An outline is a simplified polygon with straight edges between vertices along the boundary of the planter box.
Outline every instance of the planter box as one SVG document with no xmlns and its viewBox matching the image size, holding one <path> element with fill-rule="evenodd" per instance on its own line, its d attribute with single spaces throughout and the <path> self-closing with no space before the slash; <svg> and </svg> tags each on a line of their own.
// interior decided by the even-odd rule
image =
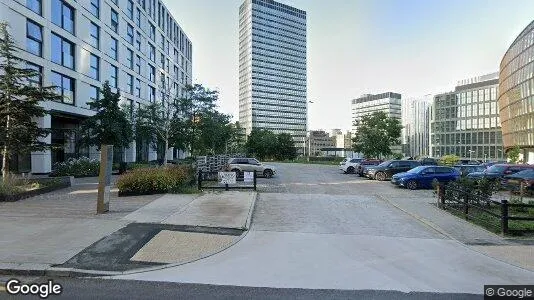
<svg viewBox="0 0 534 300">
<path fill-rule="evenodd" d="M 42 183 L 59 180 L 60 181 L 56 184 L 33 190 L 27 191 L 13 195 L 8 195 L 0 194 L 0 202 L 14 202 L 23 199 L 54 191 L 57 190 L 69 187 L 73 184 L 72 183 L 73 177 L 59 177 L 57 178 L 41 178 L 33 181 L 37 182 Z"/>
</svg>

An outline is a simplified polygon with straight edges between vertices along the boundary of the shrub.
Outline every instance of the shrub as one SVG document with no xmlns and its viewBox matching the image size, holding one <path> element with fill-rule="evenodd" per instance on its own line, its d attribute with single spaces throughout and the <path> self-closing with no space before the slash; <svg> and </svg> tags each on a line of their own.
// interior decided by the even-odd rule
<svg viewBox="0 0 534 300">
<path fill-rule="evenodd" d="M 452 154 L 450 155 L 446 155 L 442 157 L 441 158 L 439 162 L 442 165 L 449 166 L 453 166 L 459 163 L 460 157 Z"/>
<path fill-rule="evenodd" d="M 158 168 L 141 168 L 132 170 L 119 177 L 116 184 L 119 190 L 119 195 L 142 195 L 162 193 L 179 193 L 190 186 L 194 181 L 195 177 L 193 168 L 186 166 L 180 165 L 178 166 L 170 166 Z"/>
<path fill-rule="evenodd" d="M 20 186 L 19 181 L 16 177 L 11 174 L 8 174 L 6 179 L 5 182 L 1 176 L 0 179 L 0 195 L 14 195 L 19 193 L 23 191 L 23 188 Z"/>
<path fill-rule="evenodd" d="M 99 175 L 100 162 L 96 159 L 90 159 L 86 157 L 82 157 L 77 159 L 73 158 L 68 159 L 67 161 L 54 164 L 53 172 L 49 176 L 56 177 L 63 176 L 86 177 L 94 177 Z"/>
</svg>

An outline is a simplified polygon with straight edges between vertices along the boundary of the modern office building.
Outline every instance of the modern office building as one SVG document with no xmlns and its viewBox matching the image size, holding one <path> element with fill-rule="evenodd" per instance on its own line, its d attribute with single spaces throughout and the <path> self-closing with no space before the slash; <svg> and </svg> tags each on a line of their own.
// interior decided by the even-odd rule
<svg viewBox="0 0 534 300">
<path fill-rule="evenodd" d="M 247 136 L 253 128 L 266 129 L 278 133 L 291 133 L 301 154 L 306 137 L 307 127 L 307 39 L 306 12 L 271 0 L 245 0 L 239 10 L 239 122 L 245 127 Z"/>
<path fill-rule="evenodd" d="M 390 92 L 383 93 L 374 95 L 368 94 L 363 95 L 357 99 L 353 99 L 351 103 L 352 125 L 352 130 L 353 134 L 357 134 L 358 124 L 363 116 L 371 114 L 378 111 L 382 111 L 386 113 L 388 117 L 398 118 L 401 121 L 401 94 Z M 397 154 L 401 154 L 401 144 L 391 147 L 393 153 Z"/>
<path fill-rule="evenodd" d="M 412 157 L 429 157 L 430 141 L 430 114 L 431 104 L 433 100 L 433 95 L 428 94 L 420 97 L 403 98 L 401 110 L 403 130 L 402 131 L 402 150 L 403 156 Z"/>
<path fill-rule="evenodd" d="M 341 129 L 333 129 L 331 132 L 331 138 L 333 142 L 334 151 L 336 156 L 347 157 L 353 157 L 352 144 L 352 135 L 350 131 L 343 132 Z M 327 153 L 332 152 L 331 150 Z"/>
<path fill-rule="evenodd" d="M 84 118 L 94 114 L 87 104 L 100 96 L 99 91 L 104 81 L 109 81 L 114 90 L 120 88 L 123 103 L 135 108 L 142 104 L 157 101 L 165 90 L 172 89 L 172 93 L 181 93 L 184 86 L 192 82 L 192 43 L 160 0 L 0 0 L 0 20 L 9 23 L 11 32 L 18 45 L 23 49 L 19 54 L 22 59 L 28 62 L 27 66 L 37 70 L 42 74 L 37 80 L 44 85 L 55 85 L 63 98 L 61 102 L 47 102 L 42 105 L 50 112 L 38 120 L 40 126 L 52 129 L 52 134 L 45 138 L 46 142 L 61 146 L 44 152 L 36 152 L 14 159 L 20 172 L 31 170 L 32 173 L 50 173 L 53 163 L 65 160 L 70 157 L 87 156 L 98 158 L 100 154 L 94 149 L 84 149 L 76 146 L 77 137 L 73 132 Z M 130 148 L 120 152 L 125 161 L 148 160 L 156 159 L 156 155 L 147 141 L 131 143 Z M 176 156 L 176 151 L 169 151 L 168 157 Z M 31 166 L 26 163 L 31 161 Z"/>
<path fill-rule="evenodd" d="M 534 163 L 534 20 L 522 31 L 510 46 L 506 52 L 500 64 L 499 89 L 498 101 L 500 110 L 499 112 L 501 120 L 504 147 L 506 152 L 517 145 L 522 149 L 520 159 L 529 164 Z"/>
<path fill-rule="evenodd" d="M 459 155 L 462 159 L 485 160 L 503 160 L 502 136 L 497 102 L 498 78 L 498 72 L 457 82 L 456 91 L 435 95 L 431 113 L 431 153 L 433 157 L 439 157 L 449 154 Z"/>
</svg>

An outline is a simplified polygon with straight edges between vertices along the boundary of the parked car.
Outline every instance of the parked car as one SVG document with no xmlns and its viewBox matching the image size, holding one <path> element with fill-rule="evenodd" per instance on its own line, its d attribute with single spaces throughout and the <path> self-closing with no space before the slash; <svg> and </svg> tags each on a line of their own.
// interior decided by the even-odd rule
<svg viewBox="0 0 534 300">
<path fill-rule="evenodd" d="M 359 163 L 356 168 L 356 173 L 361 177 L 363 177 L 365 168 L 378 165 L 383 162 L 380 160 L 364 160 Z"/>
<path fill-rule="evenodd" d="M 482 164 L 482 161 L 474 160 L 459 160 L 460 164 L 467 165 L 478 165 Z"/>
<path fill-rule="evenodd" d="M 462 177 L 466 176 L 471 173 L 476 172 L 482 172 L 486 169 L 484 166 L 480 165 L 455 165 L 454 168 L 458 170 L 459 170 Z"/>
<path fill-rule="evenodd" d="M 434 158 L 426 157 L 428 158 L 423 158 L 419 159 L 420 164 L 423 166 L 428 165 L 438 165 L 438 160 Z"/>
<path fill-rule="evenodd" d="M 355 173 L 357 167 L 360 162 L 364 160 L 363 158 L 352 158 L 345 161 L 341 161 L 339 169 L 341 170 L 345 173 L 347 173 L 351 174 Z"/>
<path fill-rule="evenodd" d="M 486 169 L 482 172 L 474 172 L 467 175 L 467 178 L 477 180 L 475 179 L 479 179 L 486 178 L 492 180 L 498 180 L 503 179 L 504 176 L 514 174 L 521 171 L 534 168 L 534 165 L 520 164 L 496 164 Z"/>
<path fill-rule="evenodd" d="M 514 174 L 504 176 L 503 181 L 508 187 L 508 188 L 517 189 L 516 192 L 522 183 L 526 191 L 531 193 L 534 192 L 534 168 L 526 169 L 527 170 L 520 171 Z"/>
<path fill-rule="evenodd" d="M 366 168 L 364 173 L 367 178 L 371 179 L 375 179 L 381 181 L 391 178 L 395 174 L 407 171 L 415 167 L 420 166 L 420 162 L 412 160 L 388 160 L 376 166 L 371 166 Z"/>
<path fill-rule="evenodd" d="M 440 166 L 418 166 L 406 172 L 399 173 L 392 176 L 391 183 L 400 186 L 413 190 L 420 188 L 432 188 L 433 183 L 447 183 L 456 180 L 460 178 L 460 171 L 452 167 Z"/>
<path fill-rule="evenodd" d="M 491 162 L 486 162 L 481 164 L 484 168 L 488 168 L 496 164 L 505 164 L 508 162 L 504 161 L 493 161 Z"/>
<path fill-rule="evenodd" d="M 236 172 L 239 177 L 244 172 L 249 172 L 256 171 L 256 174 L 261 175 L 267 178 L 270 178 L 276 174 L 276 169 L 272 166 L 263 164 L 254 158 L 230 158 L 225 168 L 226 171 Z"/>
</svg>

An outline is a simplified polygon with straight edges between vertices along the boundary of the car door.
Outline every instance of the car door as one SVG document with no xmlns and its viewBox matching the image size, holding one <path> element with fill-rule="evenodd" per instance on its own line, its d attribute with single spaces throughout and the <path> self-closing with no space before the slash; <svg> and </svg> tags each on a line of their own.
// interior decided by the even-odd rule
<svg viewBox="0 0 534 300">
<path fill-rule="evenodd" d="M 412 165 L 412 163 L 408 161 L 400 161 L 396 173 L 405 172 L 413 168 Z"/>
<path fill-rule="evenodd" d="M 420 173 L 420 184 L 425 187 L 427 187 L 431 186 L 432 182 L 436 177 L 436 167 L 429 167 L 425 169 Z"/>
<path fill-rule="evenodd" d="M 394 161 L 390 163 L 384 170 L 385 173 L 388 178 L 397 173 L 398 173 L 397 169 L 398 169 L 400 165 L 399 161 Z"/>
<path fill-rule="evenodd" d="M 453 180 L 454 178 L 453 173 L 451 168 L 445 167 L 436 167 L 436 171 L 435 178 L 441 183 L 448 183 L 448 182 Z"/>
<path fill-rule="evenodd" d="M 262 169 L 260 162 L 255 159 L 249 159 L 248 161 L 248 165 L 249 171 L 254 171 L 262 173 L 260 172 L 264 171 L 260 169 Z"/>
</svg>

